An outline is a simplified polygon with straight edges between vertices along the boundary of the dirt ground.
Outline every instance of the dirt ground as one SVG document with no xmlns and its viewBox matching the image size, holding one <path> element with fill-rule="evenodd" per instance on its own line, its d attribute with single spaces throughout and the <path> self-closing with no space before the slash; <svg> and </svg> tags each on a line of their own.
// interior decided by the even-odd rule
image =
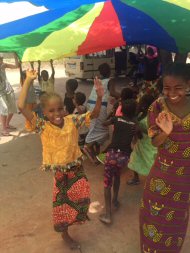
<svg viewBox="0 0 190 253">
<path fill-rule="evenodd" d="M 38 135 L 26 133 L 23 128 L 24 120 L 22 116 L 17 113 L 12 122 L 19 130 L 14 132 L 12 137 L 0 137 L 0 199 L 1 203 L 0 216 L 0 253 L 67 253 L 71 252 L 62 240 L 60 235 L 53 230 L 51 215 L 52 207 L 52 174 L 39 171 L 39 167 L 41 162 L 41 147 L 40 140 Z M 121 188 L 120 195 L 121 207 L 114 215 L 114 221 L 112 225 L 108 227 L 99 222 L 98 217 L 104 208 L 103 195 L 103 166 L 94 166 L 87 160 L 84 165 L 91 185 L 91 204 L 89 214 L 91 220 L 82 226 L 73 226 L 71 229 L 71 235 L 77 240 L 81 242 L 81 253 L 140 253 L 139 244 L 138 216 L 139 204 L 142 193 L 144 179 L 141 179 L 141 185 L 132 187 L 126 185 L 126 180 L 130 178 L 132 173 L 129 171 L 123 171 L 121 182 Z M 56 90 L 62 95 L 64 95 L 65 87 L 64 69 L 59 65 L 56 69 Z M 18 84 L 19 78 L 17 71 L 8 71 L 8 77 L 14 88 L 17 99 L 20 88 Z M 190 227 L 189 227 L 185 243 L 181 253 L 189 253 L 190 243 Z M 88 95 L 92 84 L 81 82 L 79 88 Z"/>
</svg>

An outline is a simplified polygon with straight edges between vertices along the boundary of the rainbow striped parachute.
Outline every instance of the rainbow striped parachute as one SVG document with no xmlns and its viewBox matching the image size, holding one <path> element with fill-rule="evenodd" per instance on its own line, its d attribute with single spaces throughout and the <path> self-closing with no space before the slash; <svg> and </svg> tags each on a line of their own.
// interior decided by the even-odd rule
<svg viewBox="0 0 190 253">
<path fill-rule="evenodd" d="M 160 48 L 175 52 L 190 52 L 190 0 L 115 0 L 105 1 L 83 0 L 33 0 L 29 1 L 19 0 L 0 0 L 0 52 L 16 52 L 22 61 L 35 61 L 39 60 L 44 61 L 75 55 L 80 55 L 100 51 L 128 44 L 149 44 L 154 45 Z"/>
</svg>

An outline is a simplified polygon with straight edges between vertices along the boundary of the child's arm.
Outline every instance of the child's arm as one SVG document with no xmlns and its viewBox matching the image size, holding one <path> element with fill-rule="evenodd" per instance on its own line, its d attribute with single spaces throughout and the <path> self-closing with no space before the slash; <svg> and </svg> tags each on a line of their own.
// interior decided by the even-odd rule
<svg viewBox="0 0 190 253">
<path fill-rule="evenodd" d="M 97 77 L 94 80 L 94 84 L 96 89 L 97 97 L 96 104 L 92 112 L 91 111 L 91 115 L 90 118 L 93 119 L 98 117 L 101 109 L 102 102 L 102 98 L 104 94 L 104 90 L 101 82 Z"/>
<path fill-rule="evenodd" d="M 152 139 L 152 145 L 156 147 L 158 147 L 162 145 L 166 140 L 168 137 L 168 135 L 164 132 L 162 132 L 160 133 Z"/>
<path fill-rule="evenodd" d="M 152 144 L 156 147 L 158 147 L 162 145 L 166 140 L 171 133 L 173 129 L 173 124 L 171 116 L 169 113 L 161 112 L 156 119 L 156 123 L 157 125 L 162 131 L 152 139 Z"/>
<path fill-rule="evenodd" d="M 113 118 L 116 118 L 114 117 L 112 118 L 110 118 L 110 119 L 105 121 L 104 123 L 103 121 L 103 126 L 109 126 L 113 124 Z"/>
<path fill-rule="evenodd" d="M 9 64 L 5 63 L 4 66 L 4 68 L 15 69 L 19 68 L 20 64 L 17 56 L 15 52 L 14 54 L 15 64 Z"/>
<path fill-rule="evenodd" d="M 19 68 L 20 76 L 20 81 L 22 87 L 23 85 L 23 83 L 24 79 L 23 81 L 22 68 L 22 63 L 21 61 Z"/>
<path fill-rule="evenodd" d="M 54 79 L 55 75 L 55 70 L 53 64 L 53 60 L 51 58 L 50 63 L 52 71 L 51 78 Z"/>
<path fill-rule="evenodd" d="M 41 69 L 41 61 L 39 59 L 38 64 L 38 79 L 39 85 L 41 82 L 41 77 L 40 73 Z"/>
<path fill-rule="evenodd" d="M 29 89 L 32 82 L 37 76 L 37 72 L 32 70 L 26 72 L 26 78 L 23 85 L 19 98 L 18 103 L 18 107 L 21 112 L 27 120 L 31 122 L 33 118 L 33 114 L 31 110 L 27 109 L 26 104 L 26 100 Z"/>
<path fill-rule="evenodd" d="M 32 62 L 34 61 L 30 62 L 31 69 L 34 70 L 34 62 Z"/>
</svg>

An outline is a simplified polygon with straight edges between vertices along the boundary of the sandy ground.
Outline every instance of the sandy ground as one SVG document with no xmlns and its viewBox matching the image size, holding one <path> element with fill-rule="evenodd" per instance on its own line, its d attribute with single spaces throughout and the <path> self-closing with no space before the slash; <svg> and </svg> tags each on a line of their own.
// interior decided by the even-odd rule
<svg viewBox="0 0 190 253">
<path fill-rule="evenodd" d="M 14 132 L 12 137 L 0 137 L 0 199 L 1 203 L 0 216 L 0 252 L 3 253 L 69 253 L 71 252 L 61 239 L 60 235 L 54 232 L 51 219 L 52 195 L 52 174 L 39 171 L 39 167 L 41 162 L 41 145 L 38 135 L 26 133 L 23 129 L 24 121 L 22 115 L 15 115 L 12 123 L 18 127 L 18 131 Z M 114 215 L 114 220 L 113 225 L 107 227 L 99 222 L 98 217 L 104 208 L 103 195 L 103 166 L 92 166 L 89 161 L 85 161 L 85 169 L 91 184 L 91 197 L 92 203 L 89 211 L 90 221 L 81 226 L 72 226 L 71 233 L 74 238 L 81 242 L 82 247 L 81 252 L 86 253 L 140 253 L 139 244 L 138 216 L 139 204 L 142 193 L 143 183 L 143 178 L 140 185 L 132 187 L 126 185 L 126 181 L 131 175 L 131 171 L 123 171 L 120 195 L 121 207 Z M 65 87 L 64 69 L 60 66 L 56 68 L 56 89 L 60 94 L 64 95 Z M 20 89 L 18 84 L 19 78 L 17 71 L 8 72 L 8 77 L 13 85 L 17 98 Z M 189 228 L 185 243 L 181 253 L 189 253 L 190 243 L 190 226 Z M 88 95 L 91 88 L 91 83 L 80 83 L 79 89 L 84 91 Z"/>
</svg>

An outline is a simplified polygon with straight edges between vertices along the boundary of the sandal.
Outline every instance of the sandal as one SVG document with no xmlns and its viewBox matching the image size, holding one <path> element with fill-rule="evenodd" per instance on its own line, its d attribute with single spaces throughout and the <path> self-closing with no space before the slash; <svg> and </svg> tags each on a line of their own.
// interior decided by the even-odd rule
<svg viewBox="0 0 190 253">
<path fill-rule="evenodd" d="M 96 156 L 96 158 L 100 163 L 105 164 L 106 157 L 106 153 L 100 153 L 100 154 Z"/>
</svg>

